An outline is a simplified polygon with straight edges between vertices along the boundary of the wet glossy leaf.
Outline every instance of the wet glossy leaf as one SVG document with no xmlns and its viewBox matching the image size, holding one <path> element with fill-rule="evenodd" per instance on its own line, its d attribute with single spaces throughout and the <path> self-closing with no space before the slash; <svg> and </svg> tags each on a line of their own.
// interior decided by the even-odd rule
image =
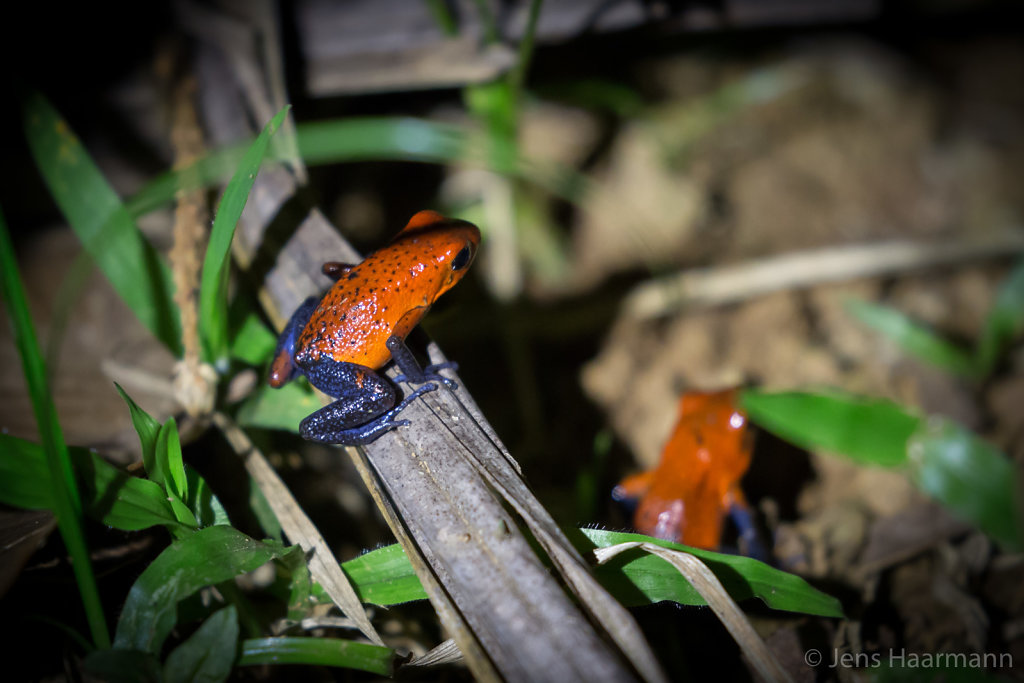
<svg viewBox="0 0 1024 683">
<path fill-rule="evenodd" d="M 867 399 L 839 393 L 814 393 L 792 392 L 768 393 L 750 390 L 742 392 L 741 403 L 753 422 L 782 438 L 806 449 L 825 450 L 840 454 L 860 463 L 892 467 L 906 463 L 906 442 L 920 425 L 921 419 L 910 414 L 897 404 L 883 399 Z"/>
<path fill-rule="evenodd" d="M 218 683 L 227 679 L 232 669 L 238 648 L 239 627 L 235 607 L 228 606 L 214 613 L 186 640 L 169 654 L 164 664 L 163 675 L 165 683 Z"/>
<path fill-rule="evenodd" d="M 185 469 L 188 485 L 188 498 L 185 502 L 200 527 L 204 527 L 218 524 L 223 525 L 229 525 L 230 521 L 225 509 L 205 480 L 196 470 L 186 464 Z"/>
<path fill-rule="evenodd" d="M 976 525 L 1009 550 L 1018 551 L 1024 549 L 1024 534 L 1019 479 L 1010 460 L 986 442 L 961 426 L 941 418 L 931 418 L 911 439 L 908 447 L 911 476 L 920 488 L 961 518 Z"/>
<path fill-rule="evenodd" d="M 131 588 L 118 622 L 115 644 L 117 648 L 159 653 L 164 641 L 176 622 L 176 609 L 179 601 L 206 586 L 229 580 L 240 574 L 253 570 L 270 560 L 281 556 L 289 550 L 275 543 L 271 544 L 258 542 L 227 526 L 211 526 L 177 540 L 161 553 L 141 574 Z"/>
</svg>

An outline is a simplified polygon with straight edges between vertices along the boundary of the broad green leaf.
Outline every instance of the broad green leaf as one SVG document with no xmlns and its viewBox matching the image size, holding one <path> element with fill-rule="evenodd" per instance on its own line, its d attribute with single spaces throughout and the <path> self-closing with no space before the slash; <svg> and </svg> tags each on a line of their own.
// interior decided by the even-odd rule
<svg viewBox="0 0 1024 683">
<path fill-rule="evenodd" d="M 98 455 L 81 448 L 71 447 L 69 453 L 73 461 L 75 474 L 82 496 L 85 513 L 104 524 L 123 530 L 138 530 L 157 525 L 179 526 L 178 522 L 162 488 L 154 482 L 130 476 L 105 461 Z M 52 508 L 49 471 L 45 466 L 45 456 L 41 446 L 32 442 L 5 435 L 0 436 L 0 502 L 24 508 Z"/>
<path fill-rule="evenodd" d="M 182 523 L 193 528 L 195 523 L 181 522 L 176 515 L 164 489 L 155 482 L 131 476 L 114 467 L 97 455 L 80 448 L 72 448 L 72 454 L 85 498 L 85 507 L 87 514 L 105 524 L 123 530 L 138 530 L 158 525 L 164 525 L 173 530 L 180 528 Z"/>
<path fill-rule="evenodd" d="M 168 493 L 183 501 L 187 496 L 187 478 L 185 473 L 179 437 L 175 421 L 172 416 L 160 428 L 157 438 L 155 459 L 157 466 L 157 471 L 150 476 L 162 485 Z"/>
<path fill-rule="evenodd" d="M 191 636 L 168 655 L 163 668 L 163 678 L 166 683 L 218 683 L 227 679 L 231 671 L 238 649 L 239 626 L 235 607 L 230 605 L 212 614 Z"/>
<path fill-rule="evenodd" d="M 339 639 L 320 638 L 282 637 L 252 639 L 243 641 L 242 654 L 238 662 L 239 666 L 270 664 L 300 664 L 339 667 L 361 670 L 383 676 L 390 676 L 393 670 L 394 650 L 371 644 Z"/>
<path fill-rule="evenodd" d="M 218 365 L 228 355 L 228 278 L 230 270 L 230 247 L 238 221 L 244 208 L 272 136 L 281 125 L 290 107 L 286 106 L 270 121 L 247 151 L 224 191 L 218 206 L 203 265 L 200 289 L 200 306 L 199 325 L 207 360 Z"/>
<path fill-rule="evenodd" d="M 121 297 L 143 324 L 176 355 L 181 355 L 181 337 L 179 313 L 172 299 L 174 289 L 169 269 L 138 229 L 132 218 L 66 122 L 43 95 L 32 93 L 23 103 L 23 120 L 27 139 L 35 161 L 51 194 L 87 251 Z"/>
<path fill-rule="evenodd" d="M 352 583 L 361 602 L 385 606 L 428 598 L 402 547 L 396 543 L 369 552 L 342 563 L 342 567 Z"/>
<path fill-rule="evenodd" d="M 928 420 L 909 442 L 908 449 L 911 476 L 921 489 L 959 517 L 978 526 L 1008 550 L 1017 551 L 1024 549 L 1024 520 L 1019 480 L 1012 462 L 1000 452 L 965 428 L 950 421 L 936 417 Z"/>
<path fill-rule="evenodd" d="M 136 404 L 116 382 L 115 387 L 122 398 L 128 405 L 133 425 L 140 439 L 144 467 L 148 475 L 152 478 L 156 478 L 156 471 L 158 467 L 156 460 L 156 447 L 161 424 Z"/>
<path fill-rule="evenodd" d="M 225 509 L 217 497 L 212 491 L 203 477 L 193 468 L 186 464 L 185 469 L 188 486 L 188 498 L 185 502 L 200 527 L 215 525 L 230 525 L 230 521 Z"/>
<path fill-rule="evenodd" d="M 87 656 L 84 662 L 85 671 L 92 676 L 87 680 L 103 681 L 107 683 L 162 683 L 160 664 L 155 654 L 135 650 L 113 649 L 95 650 Z"/>
<path fill-rule="evenodd" d="M 893 467 L 906 463 L 906 444 L 921 422 L 920 418 L 909 414 L 897 404 L 883 399 L 866 399 L 839 393 L 820 394 L 797 392 L 767 393 L 749 390 L 742 393 L 741 402 L 753 422 L 782 438 L 806 449 L 821 449 L 843 455 L 859 463 Z"/>
<path fill-rule="evenodd" d="M 323 407 L 306 381 L 293 381 L 278 389 L 273 388 L 265 384 L 255 391 L 239 408 L 237 419 L 240 425 L 259 428 L 284 430 L 296 432 L 302 419 Z"/>
<path fill-rule="evenodd" d="M 992 308 L 986 318 L 984 329 L 978 345 L 978 357 L 979 371 L 985 376 L 991 372 L 999 356 L 1008 344 L 1024 330 L 1024 260 L 1021 260 L 1001 285 Z"/>
<path fill-rule="evenodd" d="M 640 541 L 690 553 L 703 561 L 721 582 L 734 601 L 758 597 L 773 609 L 831 617 L 843 617 L 841 605 L 836 599 L 812 587 L 802 578 L 774 568 L 754 559 L 693 548 L 641 535 L 593 529 L 581 529 L 582 534 L 599 548 L 625 542 Z M 595 569 L 598 580 L 624 605 L 633 606 L 668 600 L 687 605 L 705 605 L 705 601 L 676 570 L 663 560 L 650 554 L 630 551 Z"/>
<path fill-rule="evenodd" d="M 231 347 L 231 356 L 251 365 L 261 366 L 268 363 L 277 345 L 277 338 L 267 327 L 257 315 L 251 313 L 244 320 L 233 339 Z"/>
<path fill-rule="evenodd" d="M 894 309 L 860 300 L 852 299 L 846 302 L 846 307 L 849 312 L 863 323 L 873 328 L 898 345 L 908 354 L 950 373 L 965 377 L 977 377 L 979 368 L 973 355 L 898 311 Z"/>
<path fill-rule="evenodd" d="M 0 503 L 26 509 L 53 509 L 53 501 L 50 485 L 50 474 L 42 447 L 38 444 L 4 434 L 0 434 Z"/>
<path fill-rule="evenodd" d="M 116 648 L 158 653 L 176 621 L 176 609 L 179 601 L 206 586 L 229 580 L 240 574 L 253 570 L 270 560 L 284 555 L 289 549 L 275 543 L 264 543 L 253 540 L 229 526 L 210 526 L 174 542 L 157 557 L 141 574 L 131 588 L 118 622 L 115 643 Z"/>
</svg>

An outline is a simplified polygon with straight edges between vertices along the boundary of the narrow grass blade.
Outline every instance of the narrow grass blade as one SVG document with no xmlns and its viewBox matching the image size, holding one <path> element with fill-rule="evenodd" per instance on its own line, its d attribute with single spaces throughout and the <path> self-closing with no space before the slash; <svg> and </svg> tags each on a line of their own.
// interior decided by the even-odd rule
<svg viewBox="0 0 1024 683">
<path fill-rule="evenodd" d="M 23 118 L 27 139 L 36 163 L 53 197 L 87 251 L 125 302 L 149 330 L 176 355 L 181 355 L 180 315 L 172 299 L 173 286 L 169 269 L 139 231 L 132 218 L 68 125 L 42 95 L 33 92 L 23 105 Z"/>
<path fill-rule="evenodd" d="M 859 463 L 891 467 L 906 463 L 906 442 L 919 427 L 921 420 L 891 401 L 876 399 L 865 399 L 840 393 L 820 394 L 797 392 L 768 393 L 747 390 L 741 394 L 741 403 L 753 422 L 782 438 L 806 449 L 821 449 L 843 455 Z"/>
<path fill-rule="evenodd" d="M 155 460 L 157 464 L 156 471 L 150 478 L 163 486 L 167 492 L 180 500 L 184 500 L 187 495 L 187 482 L 182 455 L 179 437 L 175 421 L 172 416 L 161 427 L 157 437 L 155 456 Z"/>
<path fill-rule="evenodd" d="M 441 164 L 467 164 L 485 167 L 503 175 L 520 178 L 568 201 L 579 201 L 591 184 L 589 177 L 566 166 L 539 163 L 521 159 L 497 159 L 490 155 L 485 135 L 473 129 L 408 117 L 353 118 L 303 123 L 296 127 L 297 147 L 304 162 L 309 165 L 375 160 L 417 162 Z M 185 170 L 169 171 L 153 180 L 125 203 L 130 215 L 138 217 L 171 201 L 178 189 L 193 189 L 193 185 L 209 187 L 228 179 L 240 160 L 246 147 L 240 145 L 213 152 Z M 276 149 L 269 151 L 276 158 Z"/>
<path fill-rule="evenodd" d="M 911 476 L 919 487 L 956 515 L 980 528 L 1008 550 L 1018 552 L 1024 549 L 1024 522 L 1021 491 L 1013 463 L 1003 454 L 965 428 L 948 420 L 936 417 L 928 420 L 911 439 L 908 447 Z"/>
<path fill-rule="evenodd" d="M 211 526 L 172 543 L 141 574 L 131 588 L 118 622 L 115 643 L 115 648 L 159 653 L 166 638 L 176 623 L 178 602 L 206 586 L 226 581 L 285 554 L 289 549 L 281 545 L 257 542 L 229 526 Z"/>
<path fill-rule="evenodd" d="M 229 606 L 219 610 L 206 619 L 192 635 L 168 655 L 163 667 L 163 683 L 216 683 L 227 679 L 233 667 L 238 644 L 239 628 L 237 614 L 234 606 Z"/>
<path fill-rule="evenodd" d="M 369 644 L 337 639 L 318 638 L 282 637 L 250 639 L 243 642 L 239 665 L 288 664 L 300 664 L 337 667 L 361 670 L 383 676 L 390 676 L 393 671 L 394 651 L 390 648 Z"/>
<path fill-rule="evenodd" d="M 50 475 L 52 500 L 59 530 L 71 557 L 73 569 L 82 599 L 94 644 L 101 649 L 109 647 L 110 641 L 82 526 L 82 504 L 75 482 L 73 468 L 46 379 L 47 375 L 22 285 L 12 244 L 2 212 L 0 212 L 0 288 L 12 326 L 15 343 L 18 349 Z"/>
<path fill-rule="evenodd" d="M 1001 353 L 1012 340 L 1024 331 L 1024 259 L 1013 270 L 1001 286 L 997 294 L 995 302 L 986 319 L 984 329 L 978 345 L 977 360 L 981 376 L 987 376 L 993 369 Z"/>
<path fill-rule="evenodd" d="M 219 203 L 204 260 L 200 290 L 200 330 L 208 361 L 218 365 L 225 360 L 228 353 L 228 277 L 230 269 L 230 247 L 236 227 L 268 147 L 271 137 L 280 126 L 290 109 L 286 106 L 270 121 L 244 155 L 234 175 L 227 185 Z"/>
<path fill-rule="evenodd" d="M 864 324 L 874 329 L 899 346 L 908 354 L 948 372 L 962 377 L 975 378 L 979 376 L 979 366 L 972 354 L 913 320 L 899 311 L 889 307 L 851 298 L 846 303 L 846 310 Z"/>
</svg>

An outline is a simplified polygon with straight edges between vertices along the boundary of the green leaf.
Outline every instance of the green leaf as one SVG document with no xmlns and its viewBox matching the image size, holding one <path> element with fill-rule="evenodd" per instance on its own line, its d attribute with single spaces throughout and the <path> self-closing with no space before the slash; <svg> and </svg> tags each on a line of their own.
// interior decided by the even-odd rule
<svg viewBox="0 0 1024 683">
<path fill-rule="evenodd" d="M 625 542 L 639 541 L 689 553 L 704 561 L 735 601 L 757 597 L 774 609 L 822 616 L 843 618 L 843 613 L 839 601 L 811 586 L 802 578 L 774 568 L 754 559 L 702 550 L 641 535 L 593 529 L 581 529 L 582 534 L 597 547 L 605 547 Z M 648 553 L 629 551 L 596 568 L 596 577 L 619 601 L 628 606 L 640 605 L 668 600 L 687 605 L 702 605 L 707 604 L 680 573 L 663 560 Z"/>
<path fill-rule="evenodd" d="M 206 586 L 229 580 L 240 574 L 253 570 L 270 560 L 284 555 L 289 549 L 275 543 L 263 543 L 252 539 L 229 526 L 210 526 L 174 542 L 157 557 L 142 573 L 131 587 L 117 626 L 115 647 L 159 654 L 164 641 L 176 622 L 176 609 L 179 601 Z"/>
<path fill-rule="evenodd" d="M 87 251 L 121 297 L 145 326 L 177 356 L 181 355 L 180 316 L 172 298 L 174 289 L 169 269 L 138 229 L 133 220 L 66 122 L 42 95 L 33 92 L 23 104 L 23 121 L 28 142 L 35 161 L 51 194 Z"/>
<path fill-rule="evenodd" d="M 92 518 L 114 528 L 131 531 L 158 525 L 177 527 L 179 523 L 162 488 L 154 482 L 130 476 L 108 463 L 100 456 L 81 448 L 71 447 L 69 453 L 73 461 L 76 478 L 82 493 L 84 511 Z M 45 456 L 41 445 L 6 435 L 0 436 L 0 502 L 24 508 L 53 508 L 50 490 L 50 475 L 45 466 Z"/>
<path fill-rule="evenodd" d="M 272 136 L 281 125 L 290 107 L 286 106 L 269 122 L 243 157 L 234 175 L 225 189 L 218 206 L 203 265 L 200 289 L 200 306 L 199 325 L 207 360 L 218 365 L 228 355 L 228 278 L 230 270 L 230 247 L 237 223 L 243 210 Z"/>
<path fill-rule="evenodd" d="M 158 467 L 156 460 L 156 448 L 161 425 L 130 398 L 120 385 L 115 382 L 115 387 L 122 398 L 128 405 L 132 422 L 141 442 L 142 457 L 145 470 L 150 477 L 156 477 L 155 473 Z"/>
<path fill-rule="evenodd" d="M 921 419 L 909 414 L 897 404 L 883 399 L 866 399 L 840 393 L 820 394 L 797 392 L 767 393 L 749 390 L 742 392 L 741 404 L 755 423 L 782 438 L 806 449 L 821 449 L 843 455 L 859 463 L 893 467 L 906 463 L 906 442 L 920 425 Z"/>
<path fill-rule="evenodd" d="M 364 643 L 337 639 L 321 638 L 283 637 L 244 640 L 239 665 L 288 664 L 301 664 L 350 668 L 390 677 L 393 671 L 394 651 L 390 648 Z"/>
<path fill-rule="evenodd" d="M 185 469 L 189 497 L 185 502 L 200 527 L 215 525 L 230 525 L 230 521 L 226 510 L 205 480 L 194 468 L 186 465 Z"/>
<path fill-rule="evenodd" d="M 984 531 L 1010 552 L 1024 550 L 1024 538 L 1022 498 L 1014 466 L 1007 457 L 965 428 L 948 420 L 938 417 L 929 419 L 911 439 L 908 445 L 910 470 L 913 480 L 923 491 L 937 500 L 953 513 Z"/>
<path fill-rule="evenodd" d="M 163 485 L 168 494 L 183 500 L 187 497 L 187 478 L 185 473 L 179 437 L 175 421 L 172 416 L 160 428 L 157 438 L 155 455 L 156 471 L 150 475 L 154 480 Z"/>
<path fill-rule="evenodd" d="M 280 523 L 256 481 L 249 476 L 249 506 L 264 532 L 269 537 L 283 543 L 283 531 Z"/>
<path fill-rule="evenodd" d="M 235 606 L 229 606 L 219 610 L 205 620 L 195 633 L 168 655 L 163 668 L 163 678 L 166 683 L 218 683 L 227 679 L 232 669 L 238 647 L 239 627 Z"/>
<path fill-rule="evenodd" d="M 161 683 L 162 679 L 159 661 L 156 656 L 150 653 L 133 650 L 114 649 L 94 650 L 84 661 L 85 671 L 92 675 L 87 680 L 103 681 L 107 683 Z"/>
<path fill-rule="evenodd" d="M 352 583 L 361 602 L 385 606 L 424 599 L 428 597 L 401 546 L 396 543 L 372 551 L 342 563 L 342 567 Z"/>
<path fill-rule="evenodd" d="M 640 535 L 581 528 L 581 534 L 569 534 L 581 551 L 632 541 L 644 541 L 694 554 L 706 563 L 735 600 L 757 597 L 774 609 L 834 617 L 843 617 L 839 601 L 808 585 L 802 578 L 773 568 L 757 560 L 696 549 Z M 705 605 L 704 600 L 676 570 L 659 558 L 641 553 L 627 553 L 596 569 L 597 578 L 615 597 L 628 606 L 639 605 L 668 600 L 687 605 Z M 423 599 L 427 596 L 403 550 L 396 544 L 377 549 L 341 564 L 362 602 L 385 606 Z M 315 585 L 315 592 L 323 598 L 322 589 Z"/>
<path fill-rule="evenodd" d="M 277 337 L 273 334 L 256 314 L 250 313 L 243 321 L 232 342 L 231 351 L 231 356 L 251 365 L 261 366 L 269 361 L 276 347 Z"/>
<path fill-rule="evenodd" d="M 265 384 L 259 388 L 240 406 L 237 416 L 238 423 L 243 426 L 284 430 L 296 432 L 302 419 L 323 407 L 306 381 L 293 381 L 278 389 L 273 388 Z"/>
<path fill-rule="evenodd" d="M 164 489 L 155 482 L 131 476 L 110 465 L 98 455 L 81 448 L 72 448 L 71 452 L 84 494 L 86 512 L 93 518 L 107 525 L 123 530 L 130 531 L 143 529 L 162 524 L 173 530 L 179 528 L 182 523 L 176 515 Z M 194 520 L 190 525 L 185 521 L 186 526 L 195 527 Z"/>
<path fill-rule="evenodd" d="M 50 477 L 51 500 L 56 514 L 58 528 L 72 561 L 72 567 L 95 645 L 100 648 L 109 647 L 109 637 L 82 525 L 83 504 L 74 479 L 73 467 L 47 381 L 47 374 L 30 314 L 13 247 L 2 212 L 0 210 L 0 296 L 5 304 L 14 342 L 19 355 Z"/>
<path fill-rule="evenodd" d="M 846 301 L 846 308 L 855 317 L 865 324 L 873 328 L 901 347 L 907 353 L 950 373 L 969 378 L 977 377 L 979 368 L 972 354 L 962 349 L 957 345 L 936 334 L 926 327 L 917 323 L 899 311 L 894 309 L 860 300 L 853 299 Z"/>
<path fill-rule="evenodd" d="M 491 156 L 486 138 L 470 128 L 406 117 L 380 118 L 353 118 L 303 123 L 296 127 L 296 138 L 300 156 L 308 165 L 373 160 L 412 161 L 442 164 L 470 164 L 487 167 L 496 172 L 521 179 L 544 188 L 558 197 L 577 202 L 590 184 L 589 178 L 569 167 L 513 158 L 509 166 L 495 166 L 507 160 Z M 214 151 L 188 168 L 168 172 L 151 182 L 126 203 L 132 216 L 140 216 L 172 200 L 177 190 L 211 186 L 228 178 L 241 158 L 245 145 Z M 272 157 L 279 158 L 278 149 L 271 148 Z"/>
<path fill-rule="evenodd" d="M 1024 330 L 1024 260 L 1021 260 L 1001 285 L 992 308 L 986 318 L 984 330 L 978 344 L 977 359 L 980 373 L 985 376 L 991 372 L 999 356 L 1009 343 Z"/>
</svg>

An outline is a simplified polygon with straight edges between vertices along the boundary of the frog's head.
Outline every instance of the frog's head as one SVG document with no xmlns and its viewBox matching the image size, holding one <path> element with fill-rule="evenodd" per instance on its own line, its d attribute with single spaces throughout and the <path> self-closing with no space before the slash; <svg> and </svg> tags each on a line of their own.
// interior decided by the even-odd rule
<svg viewBox="0 0 1024 683">
<path fill-rule="evenodd" d="M 420 257 L 424 265 L 434 266 L 429 269 L 436 273 L 438 288 L 434 297 L 436 299 L 457 283 L 465 275 L 477 252 L 481 238 L 479 229 L 471 223 L 462 220 L 445 217 L 435 211 L 420 211 L 412 217 L 407 225 L 397 237 L 396 241 L 415 240 Z"/>
</svg>

